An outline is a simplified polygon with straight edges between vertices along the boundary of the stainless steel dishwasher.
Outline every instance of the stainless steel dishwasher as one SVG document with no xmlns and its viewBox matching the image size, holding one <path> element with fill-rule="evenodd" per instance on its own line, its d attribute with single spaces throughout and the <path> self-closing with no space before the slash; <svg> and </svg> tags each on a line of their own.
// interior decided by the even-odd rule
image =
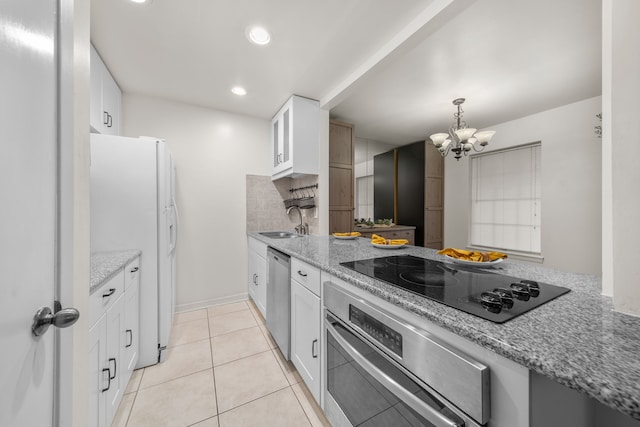
<svg viewBox="0 0 640 427">
<path fill-rule="evenodd" d="M 270 247 L 267 248 L 268 265 L 267 299 L 266 314 L 266 321 L 267 327 L 286 359 L 290 361 L 290 257 L 285 254 Z"/>
</svg>

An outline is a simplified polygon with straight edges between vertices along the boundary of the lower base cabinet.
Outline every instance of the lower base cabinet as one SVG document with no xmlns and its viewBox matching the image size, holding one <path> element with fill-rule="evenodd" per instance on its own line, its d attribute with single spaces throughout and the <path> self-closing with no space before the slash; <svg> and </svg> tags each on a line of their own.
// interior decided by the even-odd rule
<svg viewBox="0 0 640 427">
<path fill-rule="evenodd" d="M 267 297 L 266 293 L 267 281 L 267 264 L 266 260 L 267 252 L 267 245 L 253 238 L 249 238 L 248 241 L 248 292 L 250 296 L 255 303 L 264 318 L 266 318 L 266 313 Z"/>
<path fill-rule="evenodd" d="M 106 329 L 106 315 L 103 315 L 91 328 L 89 332 L 89 392 L 90 396 L 89 401 L 89 425 L 97 427 L 106 427 L 106 399 L 104 396 L 104 389 L 107 382 L 108 370 L 103 367 L 103 363 L 106 359 L 106 344 L 107 340 Z"/>
<path fill-rule="evenodd" d="M 321 387 L 320 382 L 320 359 L 321 355 L 320 342 L 320 315 L 321 305 L 320 298 L 296 281 L 292 279 L 291 287 L 291 360 L 297 369 L 300 375 L 316 400 L 320 402 Z"/>
<path fill-rule="evenodd" d="M 137 258 L 93 293 L 90 297 L 90 305 L 93 310 L 89 313 L 92 320 L 96 319 L 90 327 L 89 334 L 89 427 L 109 427 L 114 417 L 138 359 L 139 337 L 139 258 Z"/>
</svg>

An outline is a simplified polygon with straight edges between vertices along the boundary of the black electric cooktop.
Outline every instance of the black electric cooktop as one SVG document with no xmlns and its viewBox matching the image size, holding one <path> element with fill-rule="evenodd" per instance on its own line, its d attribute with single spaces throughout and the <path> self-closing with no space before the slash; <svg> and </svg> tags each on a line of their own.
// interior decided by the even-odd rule
<svg viewBox="0 0 640 427">
<path fill-rule="evenodd" d="M 503 275 L 482 269 L 455 265 L 408 255 L 398 255 L 340 263 L 345 267 L 430 299 L 496 323 L 503 323 L 570 291 L 567 288 Z"/>
</svg>

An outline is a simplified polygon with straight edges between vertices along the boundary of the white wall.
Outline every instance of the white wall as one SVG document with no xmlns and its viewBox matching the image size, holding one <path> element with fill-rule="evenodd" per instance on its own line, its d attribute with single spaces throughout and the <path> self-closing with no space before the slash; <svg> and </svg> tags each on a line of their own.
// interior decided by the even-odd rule
<svg viewBox="0 0 640 427">
<path fill-rule="evenodd" d="M 640 315 L 640 290 L 637 277 L 637 261 L 640 257 L 640 224 L 638 217 L 640 198 L 637 185 L 640 180 L 640 146 L 638 142 L 640 131 L 640 99 L 638 95 L 640 91 L 640 28 L 637 24 L 637 18 L 640 14 L 640 3 L 636 0 L 604 0 L 603 5 L 603 138 L 605 143 L 603 153 L 603 238 L 605 245 L 603 260 L 606 266 L 603 281 L 603 293 L 613 295 L 614 306 L 617 311 Z"/>
<path fill-rule="evenodd" d="M 246 298 L 247 288 L 246 187 L 246 174 L 270 175 L 270 121 L 137 95 L 123 94 L 123 135 L 132 137 L 146 135 L 165 139 L 175 159 L 177 169 L 176 192 L 178 207 L 180 211 L 179 236 L 177 247 L 177 311 L 186 310 Z"/>
<path fill-rule="evenodd" d="M 601 275 L 601 225 L 601 140 L 594 134 L 594 126 L 601 124 L 595 116 L 601 112 L 601 97 L 596 97 L 490 127 L 496 134 L 488 147 L 492 150 L 538 141 L 542 141 L 542 252 L 545 266 L 567 271 Z M 457 162 L 450 154 L 445 160 L 445 247 L 465 247 L 468 242 L 469 183 L 469 163 L 466 157 Z"/>
</svg>

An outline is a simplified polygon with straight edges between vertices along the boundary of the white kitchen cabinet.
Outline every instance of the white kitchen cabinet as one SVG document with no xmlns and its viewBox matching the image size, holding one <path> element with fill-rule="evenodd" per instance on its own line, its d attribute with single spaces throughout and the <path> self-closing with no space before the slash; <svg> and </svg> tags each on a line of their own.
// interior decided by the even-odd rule
<svg viewBox="0 0 640 427">
<path fill-rule="evenodd" d="M 139 356 L 139 333 L 140 329 L 139 310 L 139 286 L 140 282 L 139 271 L 139 258 L 135 258 L 137 259 L 130 263 L 125 268 L 125 308 L 124 345 L 123 372 L 123 383 L 127 384 L 137 363 Z"/>
<path fill-rule="evenodd" d="M 319 102 L 311 99 L 293 95 L 272 119 L 272 179 L 274 180 L 285 177 L 294 177 L 309 174 L 317 175 L 319 171 L 318 161 L 319 139 Z"/>
<path fill-rule="evenodd" d="M 91 89 L 90 100 L 90 125 L 93 132 L 104 134 L 119 135 L 120 131 L 121 101 L 123 94 L 106 66 L 93 46 L 91 46 L 90 67 L 90 85 Z"/>
<path fill-rule="evenodd" d="M 140 258 L 137 257 L 90 295 L 89 310 L 89 376 L 90 386 L 89 425 L 98 427 L 109 426 L 116 412 L 138 359 L 139 313 L 139 272 Z"/>
<path fill-rule="evenodd" d="M 89 425 L 96 427 L 106 427 L 106 399 L 104 394 L 108 384 L 109 378 L 109 370 L 103 365 L 106 358 L 106 314 L 103 314 L 95 324 L 89 329 Z"/>
<path fill-rule="evenodd" d="M 248 291 L 250 296 L 253 300 L 263 316 L 266 318 L 266 313 L 267 297 L 266 293 L 267 283 L 267 265 L 266 261 L 267 245 L 253 238 L 248 238 L 249 247 L 248 256 Z"/>
<path fill-rule="evenodd" d="M 321 351 L 320 345 L 321 323 L 320 276 L 320 270 L 292 257 L 291 262 L 291 359 L 301 377 L 318 403 L 320 402 L 321 383 L 320 385 Z"/>
<path fill-rule="evenodd" d="M 123 382 L 124 336 L 124 295 L 121 295 L 113 305 L 109 309 L 106 314 L 106 329 L 107 341 L 106 345 L 107 367 L 109 370 L 108 388 L 105 392 L 106 398 L 106 413 L 107 425 L 109 425 L 116 412 L 126 386 Z"/>
</svg>

